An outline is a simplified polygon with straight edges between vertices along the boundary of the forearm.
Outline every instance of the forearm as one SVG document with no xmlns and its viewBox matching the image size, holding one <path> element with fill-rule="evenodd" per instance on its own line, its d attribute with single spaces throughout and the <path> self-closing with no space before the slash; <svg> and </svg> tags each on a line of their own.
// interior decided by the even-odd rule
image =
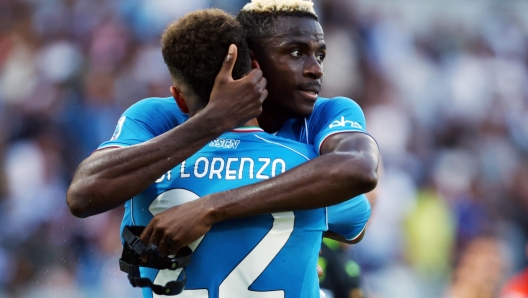
<svg viewBox="0 0 528 298">
<path fill-rule="evenodd" d="M 325 207 L 339 203 L 374 189 L 377 182 L 377 155 L 364 152 L 358 152 L 354 154 L 334 153 L 326 154 L 275 177 L 259 183 L 228 191 L 214 194 L 204 197 L 212 211 L 213 222 L 234 218 L 277 212 Z"/>
<path fill-rule="evenodd" d="M 81 217 L 86 217 L 112 209 L 122 204 L 145 189 L 161 176 L 168 171 L 185 160 L 223 132 L 223 128 L 216 127 L 205 117 L 196 116 L 179 126 L 149 141 L 134 146 L 97 151 L 80 164 L 76 172 L 67 194 L 67 201 L 72 214 Z"/>
</svg>

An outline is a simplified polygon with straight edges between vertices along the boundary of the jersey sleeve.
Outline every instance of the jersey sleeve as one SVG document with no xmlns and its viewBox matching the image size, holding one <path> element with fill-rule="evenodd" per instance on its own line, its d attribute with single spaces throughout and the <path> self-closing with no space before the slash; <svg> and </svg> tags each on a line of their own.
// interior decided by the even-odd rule
<svg viewBox="0 0 528 298">
<path fill-rule="evenodd" d="M 174 100 L 158 98 L 148 98 L 140 101 L 133 105 L 124 112 L 118 121 L 116 128 L 110 140 L 103 143 L 99 146 L 97 150 L 112 147 L 123 147 L 130 146 L 142 143 L 162 134 L 182 123 L 186 120 L 186 116 L 179 110 Z"/>
<path fill-rule="evenodd" d="M 331 99 L 323 99 L 317 108 L 315 109 L 310 121 L 310 130 L 313 134 L 308 137 L 314 139 L 310 143 L 314 144 L 317 153 L 320 154 L 320 149 L 324 141 L 331 135 L 343 132 L 361 132 L 366 133 L 366 122 L 364 114 L 359 105 L 354 101 L 345 97 L 338 97 Z"/>
<path fill-rule="evenodd" d="M 371 211 L 371 206 L 365 195 L 361 195 L 354 198 L 338 204 L 327 207 L 328 225 L 328 230 L 339 234 L 346 238 L 348 241 L 352 241 L 359 237 L 364 230 L 370 217 Z"/>
</svg>

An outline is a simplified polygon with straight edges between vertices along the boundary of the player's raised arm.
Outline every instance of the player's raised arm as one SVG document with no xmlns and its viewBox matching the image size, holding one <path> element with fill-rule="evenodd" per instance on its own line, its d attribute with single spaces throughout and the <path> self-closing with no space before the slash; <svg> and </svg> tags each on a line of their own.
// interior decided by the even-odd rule
<svg viewBox="0 0 528 298">
<path fill-rule="evenodd" d="M 266 82 L 260 70 L 255 69 L 246 76 L 237 80 L 233 80 L 232 71 L 236 61 L 237 53 L 237 47 L 232 45 L 229 49 L 213 86 L 210 99 L 210 104 L 188 120 L 160 135 L 143 142 L 133 138 L 127 144 L 120 144 L 120 148 L 98 150 L 80 164 L 76 171 L 67 193 L 66 200 L 73 215 L 80 217 L 85 217 L 97 214 L 119 206 L 146 188 L 166 172 L 189 157 L 209 142 L 224 132 L 236 127 L 257 116 L 261 113 L 262 101 L 267 97 Z M 183 94 L 171 86 L 171 91 L 176 99 Z M 147 127 L 134 127 L 130 133 L 139 130 L 150 131 Z M 139 119 L 138 123 L 149 123 L 144 119 Z M 132 121 L 124 117 L 123 121 Z"/>
<path fill-rule="evenodd" d="M 209 205 L 215 222 L 227 219 L 263 213 L 270 213 L 290 210 L 318 208 L 337 204 L 374 189 L 377 183 L 377 171 L 379 160 L 379 151 L 376 143 L 369 135 L 361 133 L 342 133 L 331 136 L 327 139 L 323 147 L 321 156 L 271 179 L 252 185 L 222 193 L 214 194 L 204 198 L 209 200 Z"/>
</svg>

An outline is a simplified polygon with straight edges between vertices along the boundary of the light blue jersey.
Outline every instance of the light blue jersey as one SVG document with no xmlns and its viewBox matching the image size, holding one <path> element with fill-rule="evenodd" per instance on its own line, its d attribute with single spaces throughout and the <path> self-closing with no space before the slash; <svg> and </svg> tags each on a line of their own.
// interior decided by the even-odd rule
<svg viewBox="0 0 528 298">
<path fill-rule="evenodd" d="M 310 116 L 306 118 L 296 118 L 288 120 L 277 133 L 278 136 L 298 141 L 304 143 L 314 145 L 318 154 L 320 153 L 320 149 L 326 139 L 334 134 L 346 132 L 351 132 L 366 133 L 366 122 L 363 112 L 357 103 L 348 98 L 342 97 L 337 97 L 332 99 L 322 98 L 318 98 L 314 106 L 314 110 Z"/>
<path fill-rule="evenodd" d="M 312 114 L 306 118 L 301 118 L 289 119 L 275 135 L 313 145 L 319 155 L 320 150 L 325 140 L 332 135 L 345 132 L 366 133 L 366 121 L 362 110 L 357 103 L 350 99 L 345 97 L 338 97 L 330 99 L 320 97 L 316 102 Z M 361 195 L 350 200 L 337 205 L 330 206 L 328 209 L 328 222 L 329 230 L 342 235 L 348 240 L 354 240 L 359 237 L 365 228 L 371 212 L 371 207 L 365 195 Z"/>
<path fill-rule="evenodd" d="M 192 245 L 194 252 L 191 264 L 185 269 L 187 276 L 186 290 L 178 297 L 319 297 L 318 284 L 315 268 L 323 231 L 329 228 L 350 240 L 358 236 L 364 228 L 370 215 L 370 205 L 363 195 L 352 200 L 327 208 L 270 214 L 222 222 L 214 225 L 204 237 Z M 123 225 L 147 225 L 154 215 L 169 208 L 211 193 L 232 189 L 273 177 L 317 156 L 313 146 L 267 134 L 256 128 L 228 132 L 209 144 L 183 163 L 165 174 L 143 192 L 126 203 Z M 102 144 L 99 148 L 135 145 L 149 140 L 186 121 L 188 117 L 180 111 L 172 98 L 152 98 L 139 102 L 127 110 L 121 118 L 111 140 Z M 178 277 L 179 271 L 161 271 L 144 268 L 141 275 L 151 277 L 156 284 L 163 284 Z M 295 139 L 303 140 L 285 132 L 295 130 L 282 128 L 279 134 Z M 321 142 L 335 131 L 335 126 L 320 136 Z M 143 289 L 144 297 L 157 297 L 148 289 Z M 351 128 L 359 131 L 358 126 L 364 127 L 364 119 Z M 349 129 L 345 119 L 343 130 Z M 305 124 L 311 121 L 302 119 Z M 300 131 L 310 132 L 306 129 Z"/>
</svg>

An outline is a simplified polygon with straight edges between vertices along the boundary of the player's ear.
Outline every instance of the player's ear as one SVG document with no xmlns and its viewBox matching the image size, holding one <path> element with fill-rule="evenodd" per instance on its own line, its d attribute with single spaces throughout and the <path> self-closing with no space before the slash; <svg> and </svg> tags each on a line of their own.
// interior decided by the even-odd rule
<svg viewBox="0 0 528 298">
<path fill-rule="evenodd" d="M 188 114 L 189 112 L 189 110 L 186 103 L 183 95 L 175 86 L 171 86 L 170 89 L 170 91 L 178 106 L 182 112 Z"/>
</svg>

